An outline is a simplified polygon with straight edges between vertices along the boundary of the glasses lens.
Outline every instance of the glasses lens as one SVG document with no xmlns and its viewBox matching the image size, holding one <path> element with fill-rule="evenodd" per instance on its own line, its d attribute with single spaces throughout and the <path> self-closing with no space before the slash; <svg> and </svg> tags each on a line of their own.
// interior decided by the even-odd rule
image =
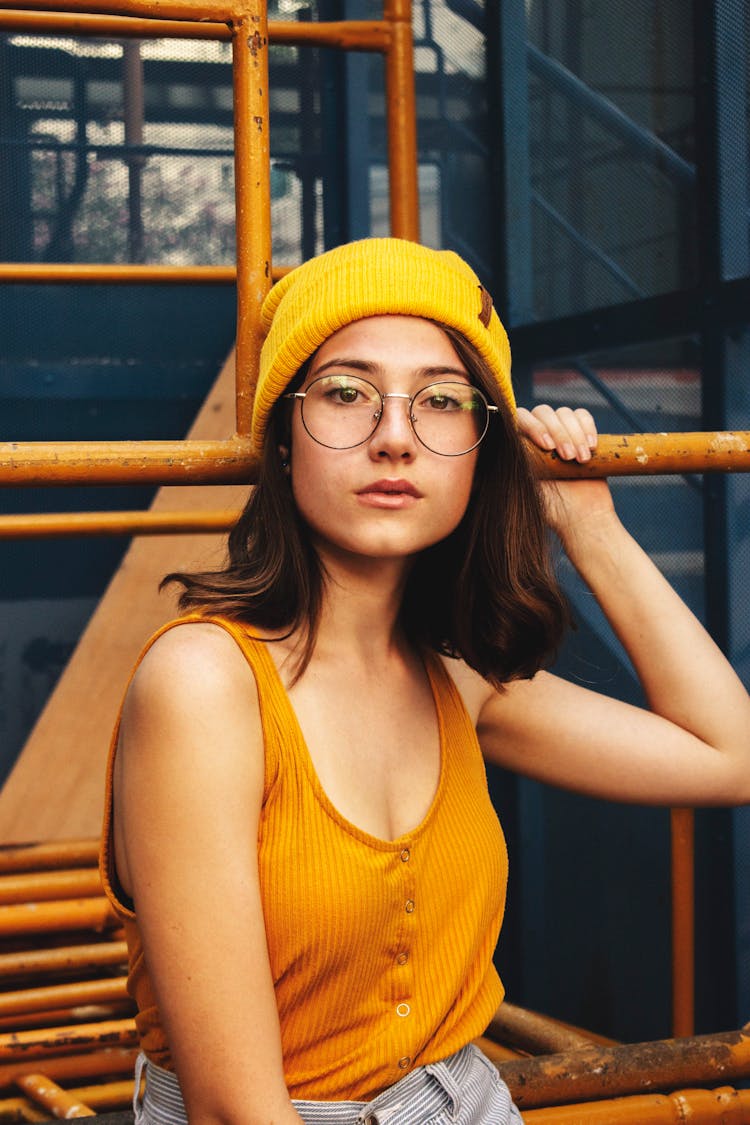
<svg viewBox="0 0 750 1125">
<path fill-rule="evenodd" d="M 475 388 L 467 384 L 440 381 L 425 388 L 414 397 L 412 408 L 412 418 L 415 431 L 421 442 L 432 451 L 447 456 L 460 455 L 476 447 L 484 436 L 488 423 L 487 405 L 481 393 Z"/>
<path fill-rule="evenodd" d="M 374 430 L 380 415 L 382 404 L 378 390 L 366 380 L 344 374 L 334 374 L 321 377 L 310 384 L 302 401 L 302 420 L 310 436 L 321 445 L 336 449 L 344 449 L 356 446 L 366 441 Z"/>
</svg>

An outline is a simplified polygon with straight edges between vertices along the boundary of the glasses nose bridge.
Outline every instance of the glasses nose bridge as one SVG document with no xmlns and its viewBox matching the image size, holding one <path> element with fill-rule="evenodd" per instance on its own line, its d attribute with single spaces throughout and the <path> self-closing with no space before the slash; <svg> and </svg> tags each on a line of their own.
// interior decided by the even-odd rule
<svg viewBox="0 0 750 1125">
<path fill-rule="evenodd" d="M 414 420 L 412 406 L 414 400 L 414 396 L 404 392 L 385 392 L 379 391 L 381 402 L 381 410 L 378 415 L 375 428 L 373 434 L 379 429 L 382 421 L 384 421 L 386 400 L 391 399 L 400 399 L 408 404 L 408 409 L 406 415 L 409 427 L 414 435 Z"/>
</svg>

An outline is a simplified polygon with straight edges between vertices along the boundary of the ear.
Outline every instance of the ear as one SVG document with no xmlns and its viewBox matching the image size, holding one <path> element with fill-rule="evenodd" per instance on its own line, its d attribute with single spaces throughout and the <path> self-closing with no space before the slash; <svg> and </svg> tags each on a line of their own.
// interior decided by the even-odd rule
<svg viewBox="0 0 750 1125">
<path fill-rule="evenodd" d="M 290 450 L 288 446 L 283 445 L 279 445 L 278 450 L 281 462 L 282 469 L 288 472 L 290 460 Z"/>
</svg>

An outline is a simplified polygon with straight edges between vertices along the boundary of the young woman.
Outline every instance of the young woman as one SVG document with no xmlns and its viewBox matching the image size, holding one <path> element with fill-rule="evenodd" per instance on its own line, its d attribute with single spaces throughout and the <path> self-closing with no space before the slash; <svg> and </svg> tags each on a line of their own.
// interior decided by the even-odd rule
<svg viewBox="0 0 750 1125">
<path fill-rule="evenodd" d="M 111 752 L 102 869 L 108 892 L 126 925 L 146 1080 L 136 1119 L 149 1125 L 311 1125 L 500 1125 L 521 1119 L 496 1071 L 473 1045 L 503 997 L 491 960 L 503 913 L 507 864 L 503 835 L 489 801 L 482 758 L 556 785 L 610 799 L 684 805 L 750 802 L 750 700 L 721 653 L 618 521 L 605 481 L 536 485 L 524 438 L 567 459 L 589 460 L 598 439 L 587 411 L 515 410 L 507 339 L 486 291 L 459 257 L 387 238 L 341 246 L 291 272 L 269 293 L 253 430 L 261 459 L 259 481 L 229 541 L 229 559 L 222 572 L 171 576 L 182 584 L 181 617 L 151 641 L 131 681 Z M 544 671 L 566 622 L 566 609 L 547 562 L 547 521 L 597 598 L 639 672 L 650 711 L 596 694 Z"/>
</svg>

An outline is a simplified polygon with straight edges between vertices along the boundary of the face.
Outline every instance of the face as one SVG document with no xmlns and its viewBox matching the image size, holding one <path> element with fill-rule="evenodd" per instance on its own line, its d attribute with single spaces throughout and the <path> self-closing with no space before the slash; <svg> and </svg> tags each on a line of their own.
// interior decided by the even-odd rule
<svg viewBox="0 0 750 1125">
<path fill-rule="evenodd" d="M 330 449 L 315 442 L 303 425 L 299 400 L 294 403 L 291 434 L 291 478 L 295 501 L 323 556 L 340 553 L 379 559 L 406 559 L 451 534 L 464 515 L 471 491 L 478 451 L 451 457 L 431 452 L 417 440 L 409 419 L 407 398 L 386 398 L 381 420 L 371 437 L 352 449 Z M 315 379 L 332 375 L 355 376 L 368 380 L 384 394 L 410 395 L 439 380 L 469 384 L 467 371 L 445 333 L 432 322 L 408 316 L 378 316 L 354 322 L 332 335 L 316 352 L 301 391 L 305 391 Z"/>
</svg>

